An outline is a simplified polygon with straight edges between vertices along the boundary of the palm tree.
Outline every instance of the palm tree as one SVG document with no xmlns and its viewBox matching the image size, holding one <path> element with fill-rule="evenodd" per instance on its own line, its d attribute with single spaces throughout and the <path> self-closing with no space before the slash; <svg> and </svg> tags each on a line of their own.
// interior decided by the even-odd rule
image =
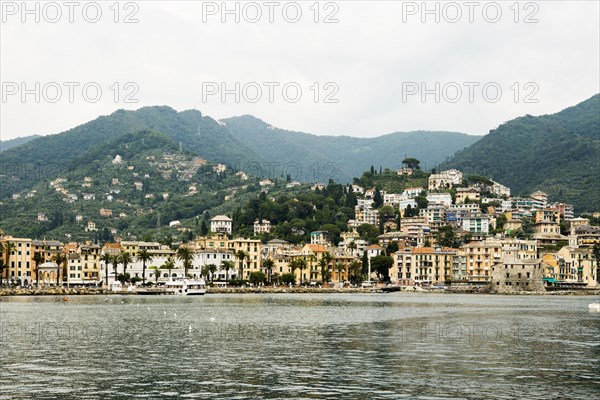
<svg viewBox="0 0 600 400">
<path fill-rule="evenodd" d="M 2 280 L 5 268 L 6 269 L 8 269 L 8 263 L 7 265 L 2 257 L 0 257 L 0 287 L 1 287 L 3 282 Z"/>
<path fill-rule="evenodd" d="M 229 270 L 231 270 L 235 268 L 233 261 L 226 260 L 221 263 L 221 267 L 226 273 L 226 284 L 228 281 L 228 274 Z"/>
<path fill-rule="evenodd" d="M 328 265 L 330 267 L 333 260 L 333 256 L 329 252 L 325 252 L 323 255 L 323 257 Z"/>
<path fill-rule="evenodd" d="M 308 259 L 309 263 L 308 262 L 309 268 L 309 280 L 312 280 L 312 278 L 313 262 L 317 259 L 316 255 L 311 253 L 311 254 L 308 255 Z"/>
<path fill-rule="evenodd" d="M 208 266 L 207 264 L 207 269 L 210 274 L 210 282 L 213 282 L 215 273 L 218 269 L 218 267 L 214 264 L 209 264 Z"/>
<path fill-rule="evenodd" d="M 136 256 L 136 260 L 138 261 L 142 261 L 143 267 L 142 275 L 142 279 L 143 285 L 145 282 L 145 278 L 146 262 L 152 262 L 153 259 L 147 249 L 140 249 L 137 254 Z"/>
<path fill-rule="evenodd" d="M 353 254 L 355 249 L 357 248 L 357 246 L 355 242 L 356 241 L 353 241 L 348 244 L 348 248 L 351 250 L 351 254 Z"/>
<path fill-rule="evenodd" d="M 300 258 L 299 260 L 298 258 L 298 267 L 300 271 L 300 284 L 302 284 L 302 274 L 304 269 L 306 269 L 307 265 L 307 263 L 305 259 Z"/>
<path fill-rule="evenodd" d="M 114 274 L 114 278 L 115 282 L 117 280 L 118 272 L 118 265 L 120 261 L 120 256 L 117 254 L 115 254 L 111 256 L 111 260 L 113 267 Z"/>
<path fill-rule="evenodd" d="M 41 253 L 37 252 L 35 254 L 34 252 L 33 260 L 35 264 L 36 280 L 36 287 L 39 288 L 39 265 L 44 262 L 44 258 Z"/>
<path fill-rule="evenodd" d="M 178 248 L 177 253 L 177 258 L 183 262 L 184 272 L 184 276 L 187 277 L 188 273 L 188 268 L 189 270 L 192 266 L 192 262 L 194 258 L 194 254 L 190 248 L 186 246 Z"/>
<path fill-rule="evenodd" d="M 160 277 L 160 269 L 158 267 L 154 266 L 153 266 L 149 268 L 153 270 L 153 274 L 155 278 L 155 284 L 158 284 L 158 280 Z"/>
<path fill-rule="evenodd" d="M 238 279 L 243 280 L 243 270 L 244 268 L 243 263 L 246 258 L 249 257 L 248 253 L 240 249 L 234 253 L 235 257 L 239 259 L 240 261 L 239 275 Z"/>
<path fill-rule="evenodd" d="M 107 287 L 108 287 L 108 277 L 109 273 L 108 272 L 109 264 L 112 260 L 110 253 L 106 252 L 107 253 L 103 253 L 100 257 L 100 261 L 104 262 L 105 264 L 105 279 Z"/>
<path fill-rule="evenodd" d="M 271 284 L 272 276 L 272 272 L 274 265 L 275 265 L 273 260 L 269 258 L 268 258 L 263 262 L 263 266 L 266 270 L 268 274 L 268 280 Z"/>
<path fill-rule="evenodd" d="M 319 260 L 318 264 L 320 268 L 322 280 L 325 284 L 327 281 L 326 277 L 328 276 L 330 272 L 329 270 L 327 261 L 325 257 L 323 257 Z"/>
<path fill-rule="evenodd" d="M 56 284 L 58 288 L 60 282 L 60 278 L 59 280 L 61 268 L 63 272 L 63 282 L 65 277 L 67 273 L 67 266 L 68 258 L 66 254 L 62 252 L 58 252 L 53 255 L 51 260 L 55 263 L 56 263 L 58 267 L 57 274 L 57 280 Z M 62 269 L 61 267 L 62 264 Z"/>
<path fill-rule="evenodd" d="M 349 280 L 356 281 L 358 281 L 360 276 L 361 276 L 362 270 L 362 262 L 358 260 L 355 259 L 350 263 L 349 268 Z"/>
<path fill-rule="evenodd" d="M 131 254 L 128 252 L 123 252 L 119 257 L 119 262 L 123 264 L 123 274 L 126 275 L 126 270 L 129 263 L 130 265 L 133 261 L 133 258 Z"/>
<path fill-rule="evenodd" d="M 295 277 L 295 271 L 298 269 L 300 269 L 300 259 L 293 259 L 289 264 L 290 269 L 292 273 Z M 301 275 L 299 281 L 300 283 L 301 281 Z"/>
<path fill-rule="evenodd" d="M 2 269 L 6 269 L 10 268 L 10 263 L 11 253 L 15 251 L 15 244 L 9 241 L 7 241 L 4 245 L 4 251 L 6 260 L 5 267 Z M 7 282 L 8 280 L 8 274 L 7 276 Z"/>
<path fill-rule="evenodd" d="M 335 269 L 338 273 L 338 282 L 341 283 L 342 281 L 342 274 L 345 270 L 345 265 L 339 261 L 335 263 Z"/>
<path fill-rule="evenodd" d="M 209 280 L 209 276 L 210 272 L 208 266 L 209 265 L 204 265 L 201 269 L 200 275 L 202 279 L 203 278 L 208 281 Z"/>
<path fill-rule="evenodd" d="M 171 256 L 169 256 L 165 262 L 163 266 L 164 266 L 164 268 L 168 270 L 169 278 L 169 282 L 172 278 L 171 272 L 175 265 L 175 262 Z"/>
</svg>

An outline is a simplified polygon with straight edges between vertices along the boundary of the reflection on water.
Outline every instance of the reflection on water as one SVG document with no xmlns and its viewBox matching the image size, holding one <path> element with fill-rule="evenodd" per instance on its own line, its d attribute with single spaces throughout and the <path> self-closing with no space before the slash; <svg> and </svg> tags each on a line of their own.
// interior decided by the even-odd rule
<svg viewBox="0 0 600 400">
<path fill-rule="evenodd" d="M 397 293 L 384 295 L 292 294 L 260 295 L 211 295 L 191 298 L 131 296 L 72 296 L 67 303 L 60 297 L 17 297 L 0 299 L 0 399 L 56 399 L 205 398 L 230 399 L 266 398 L 271 399 L 375 399 L 396 398 L 439 399 L 542 399 L 555 398 L 588 399 L 600 394 L 600 313 L 589 312 L 587 304 L 598 300 L 588 297 L 450 295 Z"/>
</svg>

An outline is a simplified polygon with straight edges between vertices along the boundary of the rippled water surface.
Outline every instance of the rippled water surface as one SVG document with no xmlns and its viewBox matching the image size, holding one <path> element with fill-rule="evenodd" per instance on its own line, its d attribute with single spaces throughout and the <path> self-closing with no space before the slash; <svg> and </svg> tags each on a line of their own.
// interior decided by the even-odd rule
<svg viewBox="0 0 600 400">
<path fill-rule="evenodd" d="M 0 399 L 133 399 L 137 398 L 304 399 L 592 399 L 600 395 L 600 313 L 589 312 L 588 304 L 599 299 L 589 297 L 450 295 L 397 293 L 393 294 L 347 294 L 208 295 L 192 298 L 157 296 L 72 296 L 65 302 L 62 297 L 0 297 Z"/>
</svg>

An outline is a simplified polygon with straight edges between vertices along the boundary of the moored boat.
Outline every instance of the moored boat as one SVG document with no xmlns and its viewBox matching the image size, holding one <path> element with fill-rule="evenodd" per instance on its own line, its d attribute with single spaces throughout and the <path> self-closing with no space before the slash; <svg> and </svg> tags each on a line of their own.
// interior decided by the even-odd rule
<svg viewBox="0 0 600 400">
<path fill-rule="evenodd" d="M 172 280 L 165 283 L 165 292 L 168 294 L 173 294 L 186 296 L 197 295 L 203 295 L 206 293 L 205 282 L 203 279 L 196 280 L 188 279 L 182 279 L 178 280 Z"/>
</svg>

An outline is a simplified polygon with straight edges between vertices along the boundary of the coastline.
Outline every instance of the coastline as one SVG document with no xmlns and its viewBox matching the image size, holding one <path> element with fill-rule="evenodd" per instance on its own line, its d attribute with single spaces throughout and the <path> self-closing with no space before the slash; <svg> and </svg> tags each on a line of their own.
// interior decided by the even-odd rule
<svg viewBox="0 0 600 400">
<path fill-rule="evenodd" d="M 213 287 L 208 287 L 206 295 L 217 294 L 316 294 L 320 293 L 339 294 L 388 294 L 380 288 L 327 288 L 305 287 L 248 287 L 244 288 L 236 287 L 225 287 L 221 288 Z M 107 289 L 97 288 L 59 288 L 37 289 L 13 288 L 4 288 L 0 290 L 0 297 L 23 296 L 44 296 L 111 295 L 123 295 L 138 296 L 138 293 L 125 291 L 121 292 L 113 292 Z M 600 288 L 596 289 L 555 291 L 533 292 L 519 292 L 493 293 L 485 288 L 479 289 L 463 289 L 445 290 L 441 289 L 431 290 L 398 290 L 394 292 L 399 293 L 436 294 L 472 294 L 515 295 L 530 296 L 534 295 L 561 296 L 600 296 Z"/>
</svg>

